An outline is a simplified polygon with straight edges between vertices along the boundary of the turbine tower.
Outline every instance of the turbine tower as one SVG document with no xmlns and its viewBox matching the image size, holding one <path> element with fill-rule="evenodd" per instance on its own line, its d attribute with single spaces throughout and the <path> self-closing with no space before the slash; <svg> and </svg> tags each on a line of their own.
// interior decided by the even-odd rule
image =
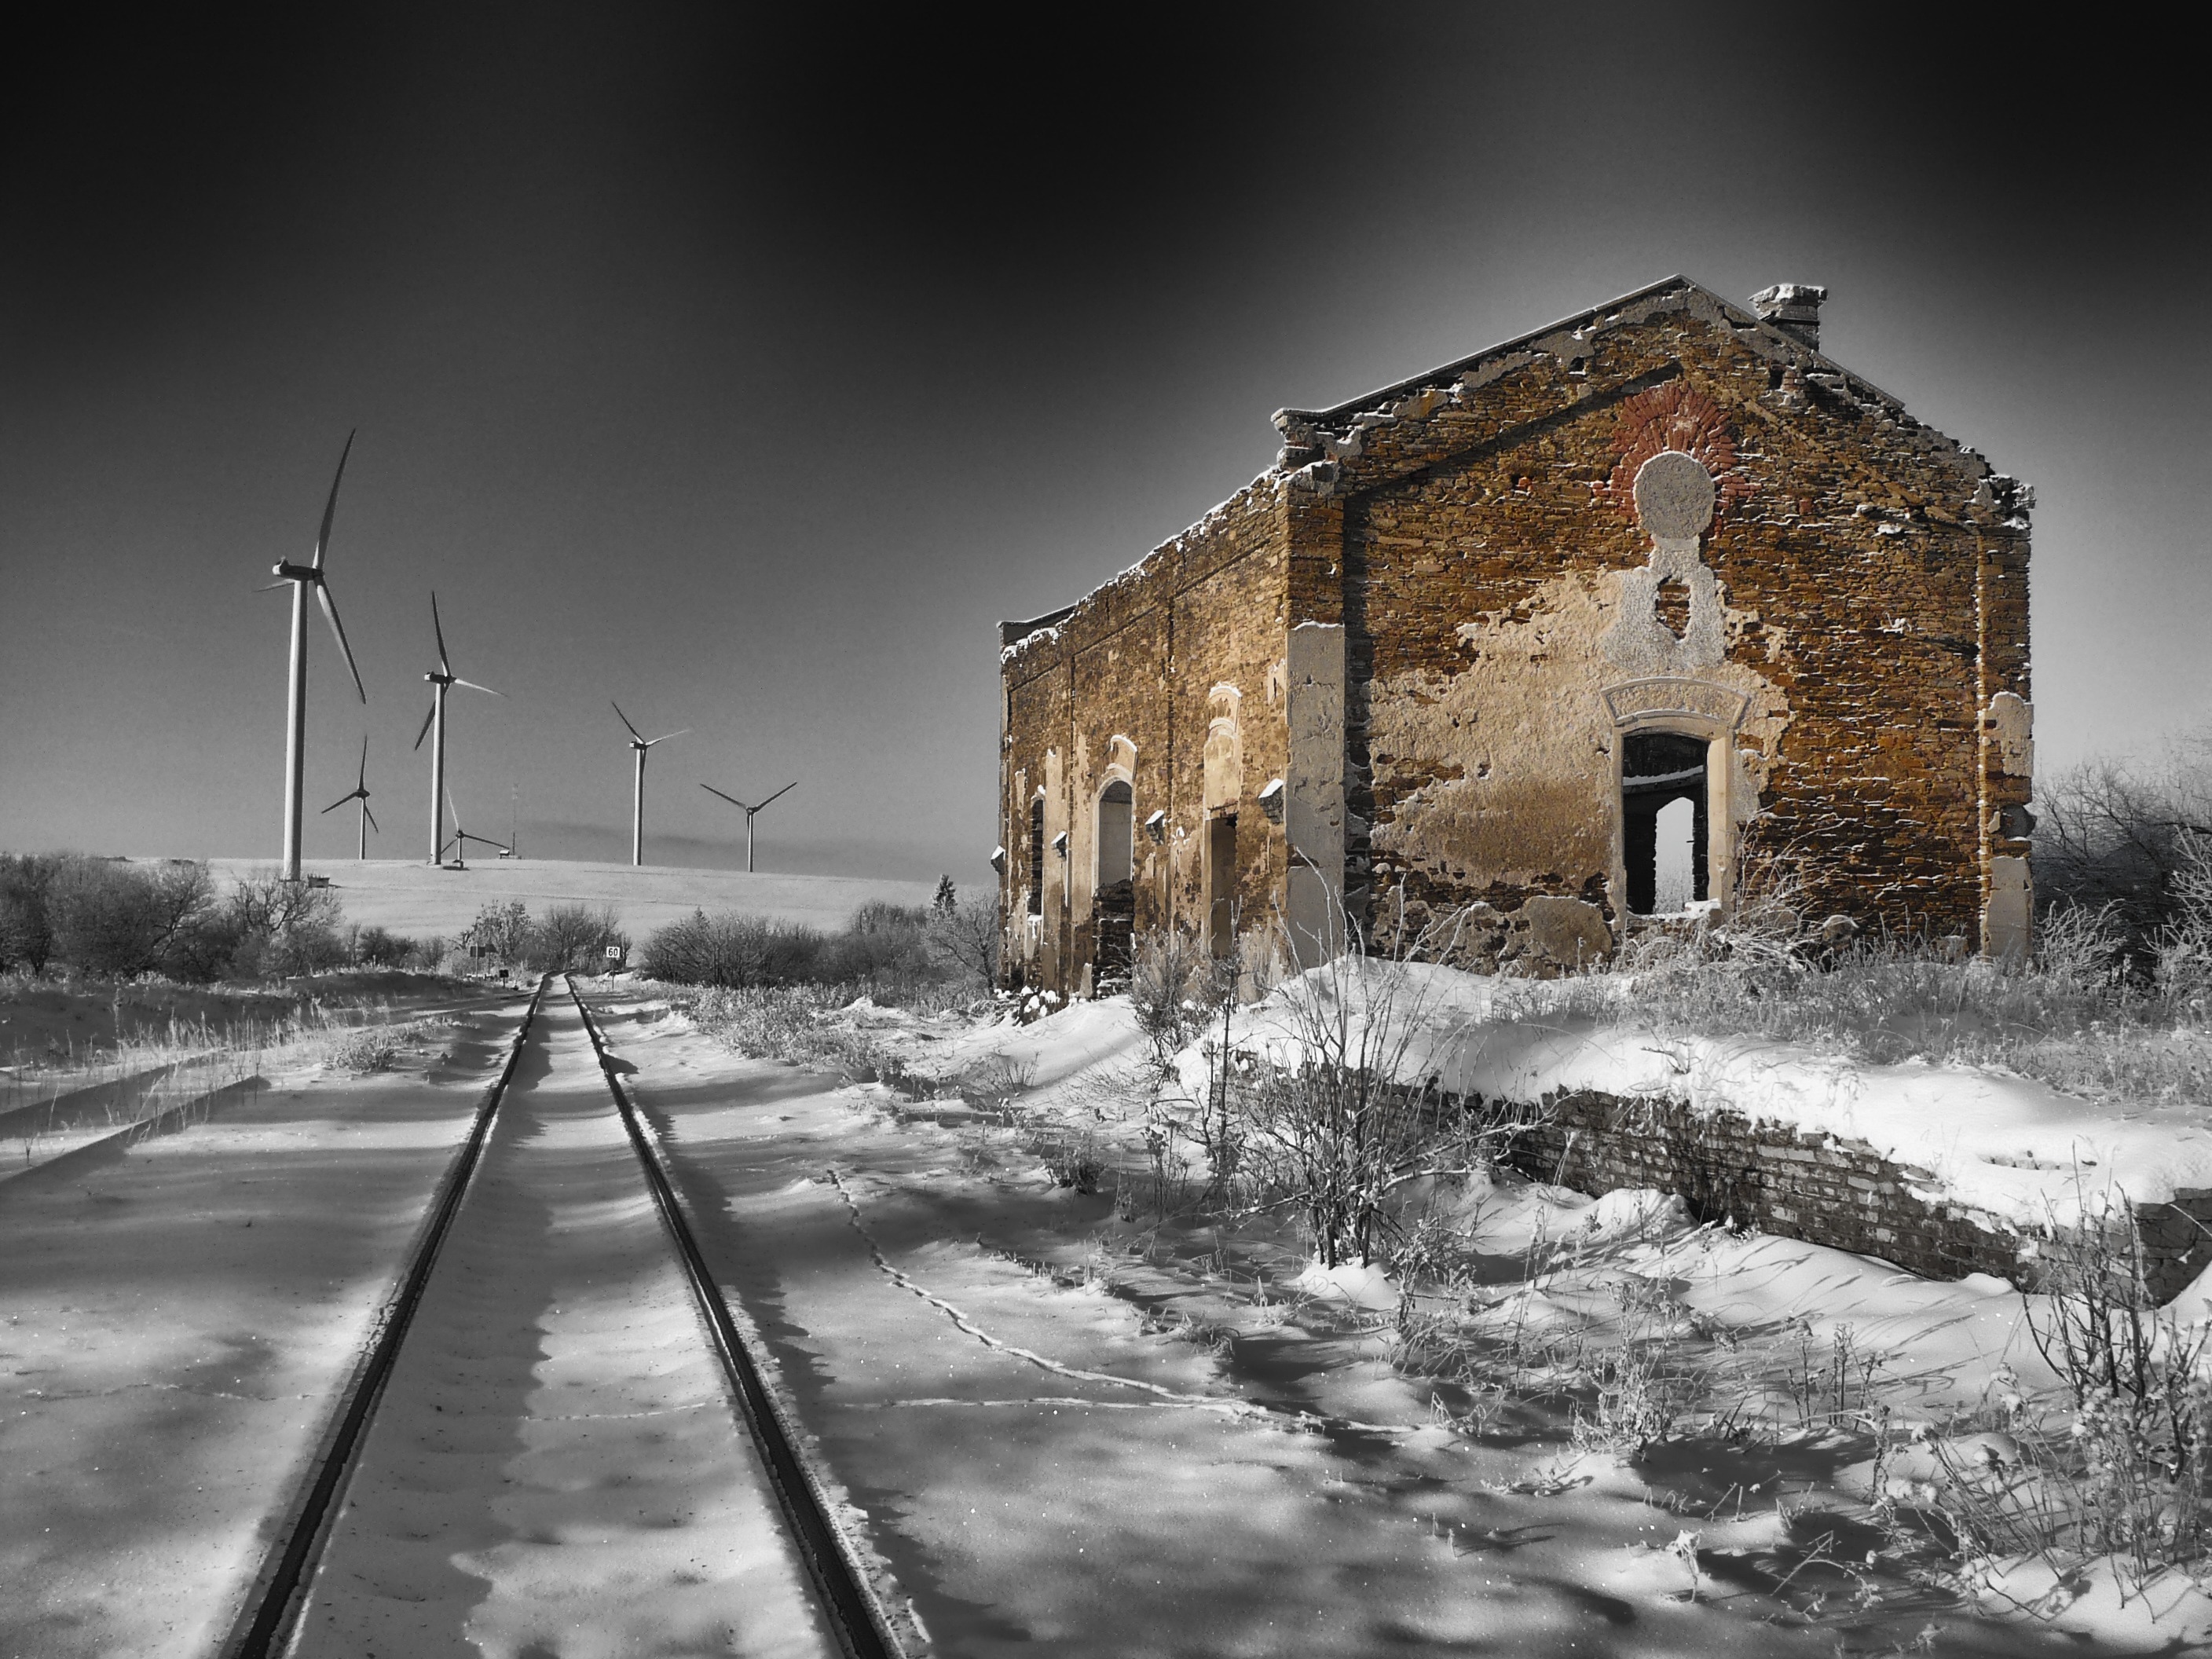
<svg viewBox="0 0 2212 1659">
<path fill-rule="evenodd" d="M 360 845 L 359 858 L 365 862 L 367 835 L 370 827 L 377 827 L 380 835 L 380 826 L 377 826 L 368 805 L 370 793 L 367 788 L 365 773 L 368 736 L 364 734 L 359 779 L 356 790 L 343 796 L 323 810 L 324 816 L 350 800 L 359 799 L 360 804 Z"/>
<path fill-rule="evenodd" d="M 753 823 L 755 816 L 768 805 L 785 793 L 796 787 L 796 780 L 754 805 L 749 805 L 734 797 L 702 783 L 702 787 L 744 811 L 747 836 L 747 872 L 751 874 L 754 869 L 754 846 Z"/>
<path fill-rule="evenodd" d="M 502 697 L 505 694 L 457 678 L 452 673 L 434 591 L 431 599 L 440 666 L 422 678 L 434 687 L 434 701 L 413 746 L 419 752 L 424 735 L 433 733 L 432 865 L 441 864 L 446 843 L 441 806 L 451 799 L 445 785 L 446 695 L 455 684 Z"/>
<path fill-rule="evenodd" d="M 324 564 L 339 486 L 354 435 L 349 432 L 332 484 L 310 565 L 278 562 L 271 570 L 281 580 L 262 589 L 270 592 L 289 582 L 293 586 L 283 854 L 283 879 L 295 883 L 300 880 L 304 803 L 304 732 L 307 693 L 307 592 L 312 587 L 327 618 L 364 707 L 367 697 L 325 577 Z"/>
<path fill-rule="evenodd" d="M 631 745 L 635 756 L 635 775 L 633 820 L 633 866 L 641 866 L 643 779 L 647 752 L 653 745 L 674 737 L 688 734 L 690 727 L 649 740 L 644 738 L 616 704 L 610 703 L 629 732 Z"/>
</svg>

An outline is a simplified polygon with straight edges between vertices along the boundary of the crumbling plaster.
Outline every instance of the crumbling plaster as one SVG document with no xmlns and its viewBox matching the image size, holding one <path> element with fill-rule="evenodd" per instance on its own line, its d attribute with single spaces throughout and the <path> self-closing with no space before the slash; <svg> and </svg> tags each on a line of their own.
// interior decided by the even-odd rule
<svg viewBox="0 0 2212 1659">
<path fill-rule="evenodd" d="M 1620 825 L 1621 735 L 1635 728 L 1685 731 L 1715 741 L 1710 819 L 1716 827 L 1750 821 L 1791 716 L 1784 693 L 1747 662 L 1723 659 L 1697 667 L 1695 683 L 1707 692 L 1665 697 L 1656 708 L 1607 695 L 1646 670 L 1680 665 L 1635 657 L 1625 664 L 1615 647 L 1625 607 L 1650 603 L 1635 573 L 1578 571 L 1556 576 L 1510 611 L 1481 615 L 1457 628 L 1467 665 L 1453 675 L 1417 671 L 1376 682 L 1370 697 L 1370 745 L 1377 792 L 1390 800 L 1372 830 L 1377 878 L 1389 884 L 1417 872 L 1456 890 L 1491 888 L 1492 902 L 1512 902 L 1520 889 L 1590 894 L 1595 877 L 1608 923 L 1617 928 L 1625 915 L 1625 874 Z M 1711 837 L 1711 891 L 1725 895 L 1729 878 L 1729 836 Z"/>
</svg>

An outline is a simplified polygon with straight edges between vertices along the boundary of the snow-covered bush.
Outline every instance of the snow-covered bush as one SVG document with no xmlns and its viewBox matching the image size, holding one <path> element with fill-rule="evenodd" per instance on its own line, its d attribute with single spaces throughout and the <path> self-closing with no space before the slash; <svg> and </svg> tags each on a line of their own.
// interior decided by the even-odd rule
<svg viewBox="0 0 2212 1659">
<path fill-rule="evenodd" d="M 2062 1397 L 2055 1401 L 2007 1392 L 1999 1419 L 1934 1441 L 1929 1493 L 1971 1559 L 1989 1563 L 2037 1555 L 2069 1570 L 2099 1558 L 2110 1561 L 2136 1591 L 2175 1565 L 2201 1574 L 2212 1560 L 2212 1326 L 2156 1306 L 2144 1290 L 2139 1240 L 2130 1226 L 2066 1231 L 2045 1254 L 2044 1295 L 2027 1301 L 2027 1323 L 2036 1346 L 2061 1381 Z"/>
<path fill-rule="evenodd" d="M 1492 1167 L 1540 1114 L 1532 1109 L 1446 1100 L 1433 1073 L 1419 1076 L 1412 1057 L 1436 1037 L 1426 978 L 1401 971 L 1401 963 L 1352 949 L 1283 988 L 1270 1002 L 1274 1015 L 1262 1042 L 1237 1047 L 1226 1014 L 1221 1039 L 1204 1039 L 1208 1087 L 1198 1116 L 1218 1188 L 1244 1207 L 1297 1214 L 1314 1255 L 1325 1267 L 1388 1260 L 1407 1224 L 1402 1200 L 1417 1183 L 1463 1181 Z"/>
<path fill-rule="evenodd" d="M 389 1069 L 404 1048 L 425 1041 L 429 1028 L 420 1021 L 402 1025 L 376 1024 L 340 1031 L 330 1045 L 328 1063 L 334 1068 L 356 1073 L 377 1073 Z"/>
<path fill-rule="evenodd" d="M 820 1021 L 836 1005 L 834 997 L 821 987 L 803 985 L 716 987 L 702 994 L 693 1006 L 693 1018 L 700 1027 L 749 1057 L 781 1059 L 802 1063 L 814 1059 L 820 1048 Z"/>
<path fill-rule="evenodd" d="M 1188 1044 L 1213 1012 L 1235 995 L 1235 976 L 1215 960 L 1191 933 L 1171 927 L 1141 935 L 1137 941 L 1129 994 L 1139 1026 L 1149 1042 L 1154 1064 L 1164 1076 L 1171 1072 L 1173 1056 Z"/>
</svg>

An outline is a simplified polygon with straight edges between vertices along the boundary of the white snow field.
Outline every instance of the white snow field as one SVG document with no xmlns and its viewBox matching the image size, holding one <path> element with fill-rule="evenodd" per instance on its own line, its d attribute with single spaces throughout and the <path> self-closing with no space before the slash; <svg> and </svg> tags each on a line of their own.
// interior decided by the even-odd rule
<svg viewBox="0 0 2212 1659">
<path fill-rule="evenodd" d="M 1742 1431 L 1662 1437 L 1638 1456 L 1538 1389 L 1493 1394 L 1406 1362 L 1394 1285 L 1374 1270 L 1316 1275 L 1288 1224 L 1220 1226 L 1166 1212 L 1144 1185 L 1142 1042 L 1126 1000 L 1084 1004 L 1030 1026 L 856 1006 L 841 1018 L 945 1086 L 934 1101 L 741 1054 L 643 987 L 592 998 L 724 1290 L 739 1307 L 885 1601 L 943 1656 L 1952 1654 L 1988 1656 L 2212 1650 L 2212 1600 L 2172 1580 L 2123 1600 L 2109 1575 L 2037 1584 L 2032 1563 L 2005 1582 L 2036 1613 L 1942 1588 L 1868 1510 L 1927 1475 L 1907 1446 L 1883 1468 L 1825 1399 L 1840 1356 L 1850 1406 L 1906 1426 L 2051 1382 L 2025 1324 L 2032 1304 L 1993 1279 L 1936 1284 L 1835 1249 L 1690 1225 L 1678 1204 L 1628 1193 L 1598 1200 L 1501 1176 L 1451 1200 L 1485 1269 L 1471 1304 L 1502 1352 L 1660 1334 L 1711 1383 L 1742 1387 Z M 210 1655 L 234 1620 L 261 1554 L 515 1017 L 473 1016 L 455 1060 L 367 1080 L 301 1073 L 172 1135 L 1 1181 L 0 1655 Z M 427 1382 L 368 1451 L 371 1473 L 323 1576 L 318 1613 L 370 1586 L 411 1620 L 391 1655 L 745 1652 L 744 1575 L 779 1570 L 742 1547 L 696 1547 L 744 1523 L 742 1476 L 699 1440 L 708 1418 L 641 1225 L 642 1193 L 618 1191 L 592 1109 L 525 1069 L 542 1098 L 514 1121 L 514 1162 L 564 1172 L 547 1199 L 516 1194 L 483 1211 L 488 1235 L 538 1240 L 532 1268 L 480 1274 L 433 1322 L 475 1344 L 466 1364 Z M 1095 1194 L 1054 1185 L 1038 1149 L 1049 1136 L 1095 1136 L 1109 1173 Z M 960 1077 L 1013 1074 L 1024 1090 L 1011 1126 L 962 1102 Z M 634 1613 L 684 1573 L 664 1613 L 579 1625 L 583 1586 Z M 770 1646 L 799 1628 L 769 1615 Z"/>
<path fill-rule="evenodd" d="M 465 927 L 484 906 L 522 902 L 536 915 L 555 903 L 610 904 L 635 944 L 642 945 L 652 932 L 702 908 L 710 914 L 727 910 L 836 930 L 865 902 L 878 900 L 909 906 L 928 903 L 934 884 L 918 882 L 812 875 L 788 875 L 526 859 L 506 860 L 495 856 L 469 861 L 465 869 L 434 867 L 418 860 L 304 860 L 305 872 L 327 878 L 343 907 L 346 923 L 380 927 L 404 937 L 453 936 Z M 268 860 L 215 859 L 208 861 L 222 891 L 248 873 L 274 868 Z"/>
<path fill-rule="evenodd" d="M 1439 1651 L 1648 1655 L 1932 1650 L 1954 1654 L 2190 1650 L 2212 1641 L 2212 1601 L 2184 1581 L 2123 1601 L 2094 1572 L 2043 1597 L 2035 1617 L 1933 1592 L 1867 1516 L 1877 1478 L 1863 1440 L 1793 1413 L 1785 1384 L 1744 1403 L 1765 1431 L 1655 1445 L 1639 1462 L 1619 1449 L 1578 1449 L 1559 1407 L 1503 1405 L 1486 1427 L 1392 1362 L 1394 1315 L 1361 1306 L 1372 1270 L 1317 1281 L 1288 1230 L 1177 1226 L 1149 1214 L 1128 1188 L 1091 1196 L 1054 1186 L 1029 1133 L 981 1125 L 959 1100 L 903 1101 L 879 1085 L 827 1087 L 818 1075 L 733 1057 L 687 1018 L 642 1006 L 608 1030 L 662 1127 L 726 1286 L 751 1308 L 828 1462 L 943 1653 L 1304 1655 Z M 1943 1285 L 1821 1247 L 1691 1226 L 1677 1202 L 1632 1194 L 1594 1201 L 1559 1188 L 1510 1182 L 1467 1194 L 1461 1218 L 1514 1281 L 1535 1238 L 1565 1241 L 1550 1271 L 1498 1286 L 1500 1316 L 1528 1325 L 1617 1334 L 1632 1305 L 1654 1304 L 1741 1374 L 1815 1383 L 1834 1354 L 1878 1376 L 1898 1426 L 1934 1424 L 1997 1389 L 2054 1381 L 2027 1335 L 2022 1298 L 1990 1278 Z M 846 1019 L 953 1088 L 963 1072 L 1001 1054 L 1036 1085 L 1023 1102 L 1033 1126 L 1136 1139 L 1144 1094 L 1131 1079 L 1139 1036 L 1124 1001 L 1089 1003 L 1028 1027 L 920 1019 L 857 1005 Z"/>
</svg>

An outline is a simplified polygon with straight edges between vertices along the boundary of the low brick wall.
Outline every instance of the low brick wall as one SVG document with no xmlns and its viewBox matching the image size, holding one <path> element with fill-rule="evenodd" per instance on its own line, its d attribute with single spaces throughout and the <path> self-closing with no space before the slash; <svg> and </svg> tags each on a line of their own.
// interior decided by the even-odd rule
<svg viewBox="0 0 2212 1659">
<path fill-rule="evenodd" d="M 1868 1144 L 1814 1135 L 1727 1111 L 1701 1115 L 1678 1100 L 1627 1100 L 1595 1091 L 1550 1096 L 1546 1123 L 1520 1138 L 1511 1162 L 1522 1173 L 1595 1194 L 1629 1187 L 1677 1193 L 1701 1222 L 1729 1218 L 1758 1230 L 1880 1258 L 1929 1278 L 1955 1279 L 1977 1272 L 2032 1282 L 2039 1245 L 1997 1218 L 1945 1199 L 1930 1172 L 1891 1161 Z M 2161 1304 L 2184 1289 L 2212 1259 L 2212 1190 L 2179 1192 L 2174 1202 L 2136 1206 L 2135 1220 L 2148 1290 Z"/>
</svg>

